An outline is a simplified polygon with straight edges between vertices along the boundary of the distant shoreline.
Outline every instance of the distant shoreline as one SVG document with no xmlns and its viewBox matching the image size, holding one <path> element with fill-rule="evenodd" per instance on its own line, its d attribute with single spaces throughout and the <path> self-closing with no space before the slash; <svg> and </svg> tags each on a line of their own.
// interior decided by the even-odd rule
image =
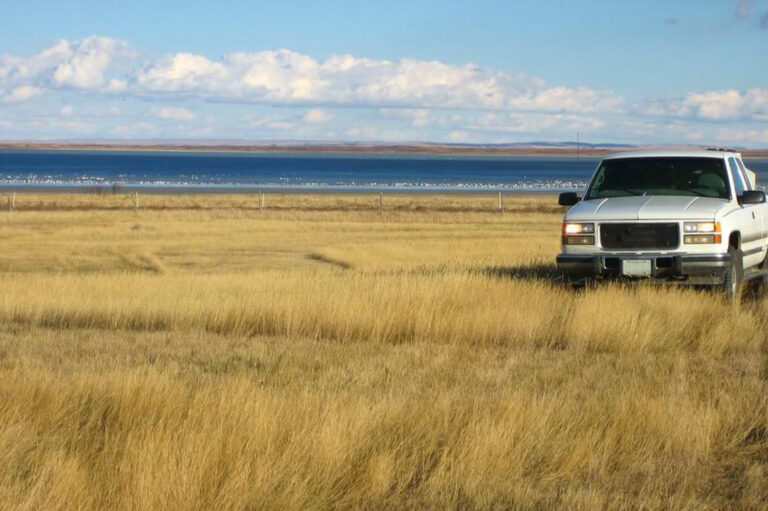
<svg viewBox="0 0 768 511">
<path fill-rule="evenodd" d="M 577 146 L 499 145 L 409 144 L 318 144 L 313 143 L 301 144 L 237 144 L 221 143 L 203 144 L 181 143 L 110 143 L 78 142 L 67 143 L 59 142 L 28 142 L 0 141 L 0 150 L 58 150 L 107 151 L 166 152 L 225 152 L 248 153 L 313 153 L 420 155 L 496 156 L 600 157 L 606 154 L 631 150 L 669 148 L 673 146 L 639 146 L 634 145 L 620 146 Z M 745 158 L 768 158 L 768 149 L 743 149 L 738 149 Z M 674 146 L 676 148 L 702 149 L 698 146 Z"/>
<path fill-rule="evenodd" d="M 508 195 L 555 195 L 564 191 L 574 191 L 578 188 L 553 188 L 549 189 L 529 188 L 491 187 L 486 188 L 474 187 L 397 187 L 385 186 L 381 187 L 363 186 L 266 186 L 244 185 L 186 185 L 182 184 L 160 185 L 125 184 L 120 183 L 87 184 L 43 183 L 39 184 L 21 183 L 0 183 L 0 194 L 17 193 L 46 194 L 76 194 L 121 195 L 136 193 L 154 195 L 250 195 L 262 193 L 266 195 L 272 194 L 279 195 L 374 195 L 385 194 L 389 196 L 406 195 L 493 195 L 501 194 Z"/>
<path fill-rule="evenodd" d="M 207 152 L 252 153 L 301 153 L 427 155 L 524 156 L 598 157 L 610 152 L 616 152 L 617 148 L 583 148 L 579 151 L 570 147 L 565 148 L 532 146 L 475 146 L 427 144 L 394 144 L 390 145 L 364 144 L 337 145 L 333 144 L 250 144 L 246 145 L 234 144 L 153 144 L 79 143 L 48 143 L 0 142 L 0 149 L 43 150 L 119 151 L 154 152 Z M 630 146 L 618 150 L 631 150 Z"/>
</svg>

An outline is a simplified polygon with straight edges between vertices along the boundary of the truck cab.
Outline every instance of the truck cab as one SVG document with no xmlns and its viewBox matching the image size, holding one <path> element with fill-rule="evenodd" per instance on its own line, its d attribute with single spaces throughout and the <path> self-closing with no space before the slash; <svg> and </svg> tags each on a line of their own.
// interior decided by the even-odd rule
<svg viewBox="0 0 768 511">
<path fill-rule="evenodd" d="M 739 152 L 721 150 L 701 151 L 642 151 L 619 153 L 607 156 L 600 162 L 582 198 L 574 193 L 560 194 L 559 203 L 570 208 L 565 215 L 562 228 L 562 251 L 557 257 L 558 268 L 570 282 L 579 283 L 586 279 L 627 278 L 644 278 L 670 280 L 690 284 L 723 286 L 728 297 L 733 298 L 740 294 L 741 284 L 746 279 L 765 278 L 768 247 L 768 206 L 764 192 L 757 190 L 755 174 L 746 168 Z"/>
</svg>

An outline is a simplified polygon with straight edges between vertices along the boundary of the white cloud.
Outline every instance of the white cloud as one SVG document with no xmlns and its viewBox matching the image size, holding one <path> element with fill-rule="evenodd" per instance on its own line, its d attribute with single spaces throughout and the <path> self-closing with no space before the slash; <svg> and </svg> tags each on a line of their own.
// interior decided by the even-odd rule
<svg viewBox="0 0 768 511">
<path fill-rule="evenodd" d="M 644 141 L 658 143 L 662 143 L 670 141 L 678 143 L 684 142 L 697 143 L 705 143 L 716 139 L 711 136 L 711 130 L 705 130 L 695 121 L 676 119 L 671 120 L 662 118 L 656 119 L 633 118 L 616 123 L 613 129 L 622 134 L 626 141 Z"/>
<path fill-rule="evenodd" d="M 690 94 L 684 99 L 684 105 L 692 109 L 699 117 L 707 119 L 718 119 L 758 118 L 762 119 L 768 116 L 768 90 L 756 88 L 742 92 L 735 90 L 716 91 L 710 92 Z"/>
<path fill-rule="evenodd" d="M 634 107 L 631 113 L 645 116 L 660 117 L 683 117 L 691 115 L 692 111 L 691 107 L 685 104 L 685 100 L 680 98 L 655 98 L 642 101 L 634 105 Z"/>
<path fill-rule="evenodd" d="M 247 116 L 242 120 L 247 128 L 260 130 L 265 129 L 282 131 L 289 130 L 293 130 L 299 127 L 295 118 L 283 117 L 279 117 L 271 116 L 255 118 L 251 116 Z"/>
<path fill-rule="evenodd" d="M 120 55 L 129 53 L 127 44 L 121 41 L 104 37 L 89 37 L 72 45 L 63 41 L 64 48 L 62 61 L 58 63 L 52 73 L 54 83 L 59 86 L 68 86 L 87 89 L 96 88 L 102 85 L 106 68 Z"/>
<path fill-rule="evenodd" d="M 669 119 L 678 118 L 690 118 L 717 121 L 761 121 L 768 120 L 768 89 L 760 88 L 754 88 L 744 91 L 740 91 L 735 89 L 690 93 L 683 97 L 671 98 L 659 98 L 637 102 L 633 107 L 631 111 L 642 115 Z"/>
<path fill-rule="evenodd" d="M 135 56 L 126 43 L 119 40 L 106 37 L 91 36 L 79 41 L 60 40 L 48 48 L 28 58 L 6 56 L 0 59 L 0 87 L 32 87 L 40 89 L 62 88 L 93 89 L 102 88 L 105 73 L 110 66 L 123 58 L 130 58 Z"/>
<path fill-rule="evenodd" d="M 461 120 L 454 119 L 453 122 L 459 125 L 463 125 L 465 129 L 470 129 L 493 133 L 514 133 L 529 134 L 556 133 L 560 136 L 572 137 L 577 131 L 585 133 L 593 132 L 604 127 L 606 122 L 592 117 L 578 115 L 557 113 L 513 113 L 501 112 L 499 113 L 487 113 L 477 116 L 468 116 Z"/>
<path fill-rule="evenodd" d="M 343 134 L 346 138 L 359 141 L 404 141 L 408 140 L 413 141 L 418 139 L 419 134 L 415 131 L 400 129 L 382 129 L 369 123 L 364 124 L 354 124 L 343 131 Z"/>
<path fill-rule="evenodd" d="M 598 113 L 615 112 L 619 111 L 625 102 L 624 98 L 609 91 L 599 91 L 584 87 L 575 88 L 555 87 L 537 91 L 530 92 L 510 98 L 509 106 L 517 110 L 553 112 Z"/>
<path fill-rule="evenodd" d="M 74 110 L 72 106 L 70 105 L 65 105 L 60 108 L 59 112 L 61 116 L 70 116 L 73 114 Z"/>
<path fill-rule="evenodd" d="M 716 139 L 727 143 L 742 144 L 758 144 L 763 145 L 768 144 L 768 129 L 745 129 L 732 127 L 720 128 L 716 133 Z"/>
<path fill-rule="evenodd" d="M 263 126 L 273 130 L 293 130 L 297 128 L 297 124 L 292 122 L 286 121 L 271 121 L 264 124 Z"/>
<path fill-rule="evenodd" d="M 43 89 L 36 87 L 27 85 L 23 85 L 15 88 L 9 93 L 3 97 L 3 101 L 9 103 L 14 103 L 28 100 L 44 93 Z"/>
<path fill-rule="evenodd" d="M 513 73 L 478 67 L 472 64 L 453 65 L 440 62 L 405 59 L 395 61 L 366 59 L 347 55 L 334 55 L 322 62 L 288 49 L 250 53 L 233 53 L 216 62 L 201 56 L 181 53 L 164 57 L 138 74 L 135 85 L 139 94 L 178 94 L 232 101 L 244 101 L 277 104 L 316 104 L 391 107 L 509 109 L 588 112 L 603 112 L 622 107 L 623 98 L 613 93 L 583 87 L 575 89 L 546 87 L 544 82 L 521 73 Z"/>
<path fill-rule="evenodd" d="M 82 120 L 66 118 L 60 116 L 50 115 L 25 116 L 14 118 L 3 119 L 0 123 L 0 133 L 7 131 L 4 136 L 16 137 L 24 135 L 30 138 L 49 137 L 60 136 L 61 133 L 65 133 L 78 136 L 95 134 L 99 131 L 99 127 L 92 123 Z"/>
<path fill-rule="evenodd" d="M 181 92 L 215 98 L 280 103 L 305 103 L 404 104 L 418 102 L 440 104 L 464 102 L 469 99 L 487 104 L 487 98 L 479 97 L 474 91 L 481 89 L 490 80 L 475 68 L 450 66 L 440 63 L 405 59 L 398 62 L 376 61 L 348 56 L 333 56 L 321 63 L 308 56 L 287 50 L 228 54 L 220 63 L 190 54 L 178 54 L 166 57 L 138 75 L 137 83 L 145 93 Z"/>
<path fill-rule="evenodd" d="M 324 123 L 330 121 L 333 117 L 328 113 L 321 109 L 310 109 L 302 118 L 305 122 L 312 123 Z"/>
<path fill-rule="evenodd" d="M 126 90 L 128 85 L 126 80 L 118 79 L 111 79 L 107 84 L 106 90 L 109 92 L 121 92 Z"/>
<path fill-rule="evenodd" d="M 195 119 L 196 117 L 195 113 L 188 109 L 180 107 L 165 106 L 165 107 L 156 108 L 151 111 L 154 116 L 161 119 L 170 120 L 187 121 Z"/>
<path fill-rule="evenodd" d="M 450 132 L 447 137 L 449 141 L 454 142 L 466 142 L 470 140 L 470 137 L 468 133 L 460 130 L 456 130 Z"/>
<path fill-rule="evenodd" d="M 136 84 L 143 90 L 158 92 L 185 92 L 192 93 L 208 91 L 218 89 L 225 90 L 228 86 L 228 80 L 227 71 L 223 65 L 209 60 L 204 57 L 185 53 L 176 53 L 162 58 L 156 63 L 138 75 Z"/>
<path fill-rule="evenodd" d="M 148 122 L 134 122 L 136 123 L 125 124 L 113 126 L 110 130 L 110 134 L 119 137 L 131 137 L 146 138 L 151 135 L 155 135 L 157 132 L 155 125 Z"/>
<path fill-rule="evenodd" d="M 384 108 L 380 110 L 382 116 L 387 118 L 404 119 L 409 120 L 413 127 L 424 127 L 430 124 L 431 121 L 430 116 L 430 111 L 427 109 L 409 109 L 403 108 L 399 109 L 389 108 Z"/>
<path fill-rule="evenodd" d="M 252 53 L 235 53 L 226 57 L 223 64 L 235 80 L 238 93 L 245 97 L 254 96 L 276 101 L 291 101 L 314 100 L 321 99 L 328 88 L 329 83 L 322 75 L 321 65 L 311 57 L 287 50 Z"/>
</svg>

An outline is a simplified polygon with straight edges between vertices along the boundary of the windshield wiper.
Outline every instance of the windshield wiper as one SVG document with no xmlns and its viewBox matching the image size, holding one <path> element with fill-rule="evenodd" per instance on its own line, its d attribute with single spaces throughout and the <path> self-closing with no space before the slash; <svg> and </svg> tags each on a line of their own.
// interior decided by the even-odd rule
<svg viewBox="0 0 768 511">
<path fill-rule="evenodd" d="M 629 194 L 628 196 L 639 196 L 644 194 L 639 193 L 635 190 L 630 189 L 626 188 L 616 188 L 612 187 L 607 189 L 603 191 L 598 191 L 599 197 L 591 197 L 595 194 L 590 194 L 590 198 L 613 198 L 626 197 L 622 195 L 601 195 L 604 193 L 612 192 L 616 191 L 625 192 Z"/>
<path fill-rule="evenodd" d="M 712 198 L 712 195 L 710 195 L 703 193 L 695 191 L 695 190 L 679 188 L 680 187 L 674 187 L 673 189 L 678 191 L 685 192 L 688 196 L 688 194 L 692 196 L 703 197 Z M 713 192 L 717 193 L 714 189 Z"/>
</svg>

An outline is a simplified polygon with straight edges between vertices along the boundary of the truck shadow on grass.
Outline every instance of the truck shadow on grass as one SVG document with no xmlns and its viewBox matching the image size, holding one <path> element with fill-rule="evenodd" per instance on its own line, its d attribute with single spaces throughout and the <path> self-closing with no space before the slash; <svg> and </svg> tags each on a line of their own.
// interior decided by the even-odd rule
<svg viewBox="0 0 768 511">
<path fill-rule="evenodd" d="M 566 282 L 561 273 L 554 264 L 536 263 L 538 264 L 511 266 L 491 266 L 478 269 L 479 272 L 495 278 L 506 278 L 545 282 L 565 286 Z"/>
<path fill-rule="evenodd" d="M 510 266 L 490 266 L 476 269 L 478 272 L 498 279 L 519 279 L 534 282 L 542 282 L 576 292 L 581 292 L 612 283 L 618 283 L 629 288 L 636 288 L 640 286 L 675 287 L 692 290 L 701 293 L 708 293 L 714 298 L 724 298 L 724 292 L 720 286 L 691 286 L 680 283 L 630 280 L 620 280 L 591 281 L 581 285 L 573 285 L 566 280 L 554 264 L 539 263 L 537 264 Z M 762 303 L 768 296 L 768 288 L 760 285 L 755 281 L 748 281 L 743 283 L 742 293 L 740 303 L 748 306 Z"/>
</svg>

